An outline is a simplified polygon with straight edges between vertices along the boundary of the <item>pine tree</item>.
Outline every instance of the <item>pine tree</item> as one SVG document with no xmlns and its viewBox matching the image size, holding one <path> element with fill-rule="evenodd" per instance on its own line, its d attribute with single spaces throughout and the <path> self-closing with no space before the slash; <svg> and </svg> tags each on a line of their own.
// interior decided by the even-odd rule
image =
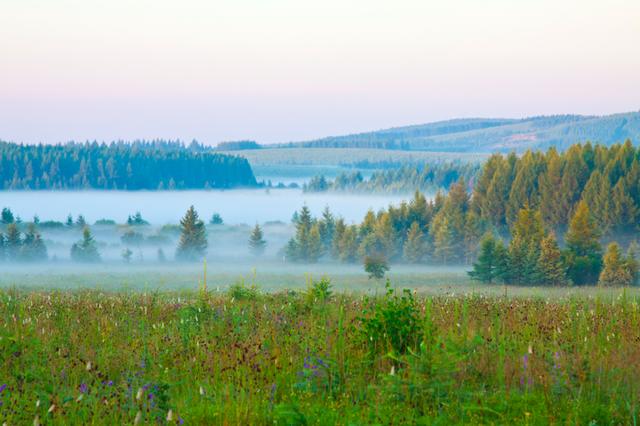
<svg viewBox="0 0 640 426">
<path fill-rule="evenodd" d="M 353 225 L 346 227 L 337 244 L 339 260 L 344 263 L 355 263 L 358 259 L 358 250 L 359 246 L 357 226 Z"/>
<path fill-rule="evenodd" d="M 14 216 L 11 210 L 11 209 L 5 207 L 4 209 L 3 207 L 0 217 L 0 219 L 3 224 L 9 224 L 14 223 Z"/>
<path fill-rule="evenodd" d="M 425 255 L 426 249 L 425 238 L 418 222 L 414 221 L 409 229 L 403 249 L 403 254 L 406 261 L 410 263 L 419 263 Z"/>
<path fill-rule="evenodd" d="M 445 216 L 440 222 L 439 225 L 436 229 L 434 237 L 434 257 L 439 260 L 442 264 L 446 264 L 451 260 L 454 255 L 453 239 L 453 235 L 450 228 L 448 220 Z"/>
<path fill-rule="evenodd" d="M 21 234 L 15 222 L 8 225 L 6 231 L 4 247 L 5 247 L 5 255 L 8 260 L 17 260 L 20 254 L 22 242 Z"/>
<path fill-rule="evenodd" d="M 176 259 L 186 261 L 196 261 L 202 259 L 206 254 L 208 245 L 205 225 L 196 212 L 194 206 L 190 206 L 185 215 L 180 222 L 181 230 L 181 234 L 176 254 Z"/>
<path fill-rule="evenodd" d="M 541 241 L 540 248 L 540 254 L 537 265 L 537 284 L 544 285 L 560 286 L 569 284 L 567 277 L 565 265 L 555 235 L 551 233 Z"/>
<path fill-rule="evenodd" d="M 316 263 L 322 257 L 323 253 L 323 246 L 320 232 L 318 223 L 313 224 L 309 233 L 309 237 L 307 249 L 307 256 L 306 260 L 311 263 Z"/>
<path fill-rule="evenodd" d="M 610 243 L 604 256 L 604 266 L 598 280 L 598 285 L 603 286 L 630 286 L 633 282 L 632 272 L 628 268 L 624 258 L 621 253 L 620 246 L 616 243 Z"/>
<path fill-rule="evenodd" d="M 509 244 L 510 275 L 510 279 L 513 283 L 527 285 L 535 284 L 538 272 L 537 265 L 540 252 L 540 244 L 545 234 L 542 221 L 542 217 L 539 211 L 535 211 L 526 206 L 517 213 L 517 220 L 513 223 L 512 232 L 512 238 Z"/>
<path fill-rule="evenodd" d="M 591 283 L 595 283 L 598 279 L 602 266 L 602 250 L 599 241 L 600 236 L 597 225 L 591 215 L 586 202 L 583 200 L 579 202 L 575 212 L 570 222 L 568 231 L 565 236 L 566 248 L 565 257 L 568 268 L 568 274 L 573 283 L 580 285 Z"/>
<path fill-rule="evenodd" d="M 480 242 L 482 238 L 485 227 L 479 215 L 470 209 L 466 214 L 464 228 L 464 259 L 466 264 L 472 263 L 476 256 Z"/>
<path fill-rule="evenodd" d="M 43 261 L 47 259 L 48 255 L 46 246 L 43 241 L 34 224 L 29 224 L 29 225 L 21 246 L 20 254 L 19 256 L 21 260 L 30 261 Z"/>
<path fill-rule="evenodd" d="M 626 267 L 629 271 L 631 275 L 632 281 L 631 279 L 632 285 L 636 285 L 640 276 L 640 248 L 637 242 L 635 240 L 629 244 L 625 261 Z"/>
<path fill-rule="evenodd" d="M 331 257 L 334 259 L 340 259 L 340 242 L 345 232 L 347 227 L 343 219 L 340 218 L 335 221 L 335 227 L 332 240 L 331 247 Z"/>
<path fill-rule="evenodd" d="M 318 222 L 321 239 L 325 252 L 330 252 L 331 250 L 336 226 L 336 222 L 328 206 L 326 206 L 322 214 L 322 218 Z"/>
<path fill-rule="evenodd" d="M 480 243 L 480 248 L 477 261 L 473 265 L 473 270 L 468 272 L 468 275 L 473 279 L 485 283 L 493 283 L 498 277 L 497 272 L 498 266 L 498 260 L 496 256 L 496 240 L 491 233 L 487 233 L 482 239 Z"/>
<path fill-rule="evenodd" d="M 261 227 L 257 224 L 256 224 L 250 236 L 249 240 L 249 244 L 250 250 L 255 256 L 259 256 L 263 254 L 266 247 L 266 242 L 263 237 L 263 233 Z"/>
<path fill-rule="evenodd" d="M 99 262 L 101 259 L 97 247 L 97 245 L 92 235 L 89 227 L 85 226 L 83 230 L 83 236 L 82 240 L 72 245 L 71 250 L 71 259 L 78 262 Z"/>
</svg>

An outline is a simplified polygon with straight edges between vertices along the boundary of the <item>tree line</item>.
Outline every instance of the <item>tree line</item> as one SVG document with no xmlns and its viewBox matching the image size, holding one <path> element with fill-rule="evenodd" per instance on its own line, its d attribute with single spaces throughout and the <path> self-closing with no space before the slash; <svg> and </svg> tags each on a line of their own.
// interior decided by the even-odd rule
<svg viewBox="0 0 640 426">
<path fill-rule="evenodd" d="M 324 175 L 314 177 L 302 187 L 305 192 L 343 191 L 356 192 L 411 193 L 417 189 L 424 192 L 435 192 L 441 189 L 448 188 L 452 184 L 462 179 L 472 184 L 480 169 L 480 165 L 466 162 L 455 161 L 430 164 L 414 165 L 406 165 L 393 169 L 376 171 L 366 180 L 360 172 L 341 173 L 333 180 L 329 180 Z"/>
<path fill-rule="evenodd" d="M 101 143 L 93 142 L 50 145 L 24 145 L 0 141 L 0 189 L 111 189 L 134 190 L 226 188 L 256 186 L 257 182 L 248 161 L 244 158 L 212 152 L 195 141 L 187 146 L 180 142 L 158 140 L 146 141 Z"/>
<path fill-rule="evenodd" d="M 364 262 L 372 258 L 381 259 L 383 263 L 402 261 L 412 263 L 427 262 L 435 264 L 470 264 L 476 261 L 472 277 L 487 282 L 499 281 L 516 284 L 587 284 L 612 282 L 610 276 L 617 276 L 621 283 L 631 283 L 637 280 L 637 245 L 640 205 L 640 151 L 628 141 L 610 147 L 576 144 L 562 154 L 551 148 L 545 153 L 529 151 L 521 156 L 496 154 L 486 161 L 470 193 L 464 178 L 452 184 L 446 195 L 440 192 L 430 202 L 418 191 L 410 201 L 375 212 L 369 211 L 360 224 L 349 224 L 325 210 L 321 218 L 312 218 L 306 206 L 293 217 L 297 231 L 283 252 L 290 261 L 316 262 L 325 256 L 343 262 Z M 608 244 L 607 253 L 603 256 L 602 244 Z M 622 246 L 628 246 L 628 254 L 622 255 Z M 491 271 L 488 276 L 483 272 L 483 268 Z"/>
</svg>

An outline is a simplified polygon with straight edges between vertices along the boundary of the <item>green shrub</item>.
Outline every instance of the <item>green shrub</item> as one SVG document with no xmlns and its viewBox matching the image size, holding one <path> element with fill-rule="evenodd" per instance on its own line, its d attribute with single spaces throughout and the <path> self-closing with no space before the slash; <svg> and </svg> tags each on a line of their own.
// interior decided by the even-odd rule
<svg viewBox="0 0 640 426">
<path fill-rule="evenodd" d="M 361 318 L 362 326 L 361 332 L 363 337 L 368 343 L 372 354 L 376 354 L 382 351 L 396 355 L 404 354 L 410 349 L 415 349 L 422 339 L 423 331 L 421 326 L 418 306 L 410 290 L 404 289 L 399 297 L 391 286 L 388 279 L 385 286 L 387 291 L 382 301 L 376 301 L 370 311 L 365 309 Z"/>
</svg>

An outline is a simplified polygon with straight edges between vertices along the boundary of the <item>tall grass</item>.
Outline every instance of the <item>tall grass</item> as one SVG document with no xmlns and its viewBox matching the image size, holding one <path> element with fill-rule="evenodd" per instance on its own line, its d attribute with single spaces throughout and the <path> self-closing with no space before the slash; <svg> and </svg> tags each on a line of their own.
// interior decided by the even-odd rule
<svg viewBox="0 0 640 426">
<path fill-rule="evenodd" d="M 640 314 L 637 300 L 624 294 L 616 298 L 583 297 L 506 299 L 498 296 L 424 296 L 392 291 L 385 295 L 365 297 L 328 292 L 328 287 L 316 285 L 323 296 L 289 292 L 274 294 L 252 293 L 251 298 L 207 292 L 143 293 L 80 291 L 0 291 L 0 424 L 121 424 L 166 423 L 203 424 L 403 424 L 422 423 L 635 424 L 640 396 Z"/>
</svg>

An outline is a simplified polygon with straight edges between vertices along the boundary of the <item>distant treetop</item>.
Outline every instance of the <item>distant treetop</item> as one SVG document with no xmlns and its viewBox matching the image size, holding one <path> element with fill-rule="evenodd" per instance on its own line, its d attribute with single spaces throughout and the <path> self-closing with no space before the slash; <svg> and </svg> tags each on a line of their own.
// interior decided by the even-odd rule
<svg viewBox="0 0 640 426">
<path fill-rule="evenodd" d="M 247 140 L 243 140 L 241 141 L 233 141 L 221 142 L 216 146 L 217 150 L 222 151 L 243 150 L 256 149 L 260 149 L 263 147 L 255 141 Z"/>
</svg>

